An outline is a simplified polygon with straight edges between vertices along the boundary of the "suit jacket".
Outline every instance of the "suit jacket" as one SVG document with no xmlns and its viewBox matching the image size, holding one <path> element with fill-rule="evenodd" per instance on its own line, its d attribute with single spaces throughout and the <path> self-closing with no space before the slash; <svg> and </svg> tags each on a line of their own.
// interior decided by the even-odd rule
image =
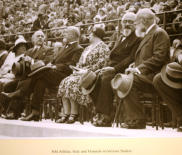
<svg viewBox="0 0 182 155">
<path fill-rule="evenodd" d="M 161 28 L 159 26 L 155 25 L 143 39 L 140 44 L 136 52 L 135 57 L 135 66 L 140 70 L 141 74 L 142 75 L 137 75 L 145 79 L 149 82 L 152 82 L 152 80 L 155 74 L 159 72 L 164 64 L 165 64 L 169 61 L 170 47 L 170 40 L 168 34 Z"/>
<path fill-rule="evenodd" d="M 45 62 L 46 64 L 52 61 L 53 57 L 53 48 L 48 47 L 44 45 L 41 47 L 39 47 L 41 48 L 37 50 L 33 48 L 29 49 L 26 53 L 26 55 L 30 56 L 31 57 L 35 60 L 41 60 Z"/>
<path fill-rule="evenodd" d="M 82 52 L 83 52 L 83 47 L 81 47 L 78 43 L 74 42 L 76 43 L 69 44 L 63 48 L 59 52 L 57 56 L 52 62 L 52 64 L 56 65 L 58 71 L 60 71 L 60 72 L 68 74 L 68 75 L 72 73 L 72 71 L 69 66 L 70 65 L 71 65 L 75 66 L 78 61 L 80 57 Z"/>
<path fill-rule="evenodd" d="M 141 41 L 141 39 L 137 37 L 136 38 L 135 32 L 132 32 L 123 42 L 122 40 L 123 36 L 120 36 L 120 37 L 116 43 L 114 47 L 111 51 L 109 65 L 115 68 L 116 72 L 124 72 L 127 67 L 133 62 L 134 62 L 135 54 L 136 51 Z"/>
</svg>

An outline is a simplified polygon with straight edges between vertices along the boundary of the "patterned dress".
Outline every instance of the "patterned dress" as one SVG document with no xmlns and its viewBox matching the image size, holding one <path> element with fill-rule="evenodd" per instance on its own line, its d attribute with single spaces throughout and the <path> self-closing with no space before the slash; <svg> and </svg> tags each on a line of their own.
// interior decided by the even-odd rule
<svg viewBox="0 0 182 155">
<path fill-rule="evenodd" d="M 77 67 L 83 69 L 87 69 L 93 71 L 95 71 L 102 68 L 107 65 L 108 59 L 109 59 L 110 51 L 107 45 L 102 41 L 98 42 L 95 47 L 89 48 L 92 46 L 89 46 L 86 48 L 85 49 L 81 56 L 79 61 L 76 66 Z M 59 86 L 58 93 L 58 97 L 64 97 L 72 100 L 79 104 L 87 106 L 88 104 L 92 102 L 92 101 L 89 95 L 84 95 L 82 94 L 79 81 L 80 81 L 81 75 L 75 72 L 74 73 L 62 80 L 62 81 Z"/>
</svg>

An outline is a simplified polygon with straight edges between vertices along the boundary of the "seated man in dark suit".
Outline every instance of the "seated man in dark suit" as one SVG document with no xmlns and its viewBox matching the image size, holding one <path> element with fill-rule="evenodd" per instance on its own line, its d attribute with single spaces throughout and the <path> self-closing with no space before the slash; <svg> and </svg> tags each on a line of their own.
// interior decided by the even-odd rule
<svg viewBox="0 0 182 155">
<path fill-rule="evenodd" d="M 182 49 L 178 49 L 177 53 L 175 53 L 173 58 L 174 62 L 167 65 L 163 67 L 162 72 L 156 75 L 154 78 L 153 82 L 154 86 L 160 95 L 162 99 L 168 106 L 177 122 L 178 127 L 178 131 L 182 132 L 182 73 Z"/>
<path fill-rule="evenodd" d="M 34 46 L 30 49 L 28 51 L 24 51 L 24 54 L 23 59 L 30 61 L 32 63 L 36 62 L 37 61 L 41 61 L 46 64 L 50 62 L 52 58 L 53 54 L 53 49 L 45 45 L 45 41 L 46 37 L 44 33 L 40 30 L 38 31 L 36 31 L 32 36 L 32 42 Z M 28 71 L 26 74 L 24 74 L 18 77 L 17 75 L 14 80 L 4 85 L 4 90 L 3 95 L 7 96 L 5 97 L 7 98 L 2 98 L 1 101 L 6 103 L 6 105 L 9 105 L 11 99 L 17 98 L 21 98 L 20 99 L 24 96 L 22 94 L 27 95 L 24 93 L 28 91 L 25 90 L 28 89 L 31 81 L 31 78 L 27 78 Z M 13 119 L 19 117 L 20 113 L 22 110 L 23 106 L 19 99 L 19 102 L 13 103 L 10 109 L 11 112 L 4 118 Z M 20 83 L 22 83 L 21 89 L 18 88 Z"/>
<path fill-rule="evenodd" d="M 111 52 L 108 67 L 103 68 L 101 71 L 102 75 L 100 77 L 96 86 L 94 90 L 91 94 L 93 101 L 96 107 L 97 116 L 99 116 L 95 122 L 94 123 L 95 126 L 110 126 L 111 124 L 111 115 L 113 111 L 113 100 L 114 96 L 113 91 L 111 87 L 111 81 L 116 74 L 124 72 L 127 67 L 134 61 L 134 56 L 139 44 L 141 40 L 135 35 L 135 28 L 134 24 L 136 17 L 137 16 L 133 13 L 129 13 L 129 12 L 123 16 L 122 21 L 122 33 Z"/>
<path fill-rule="evenodd" d="M 126 69 L 126 73 L 127 72 L 133 73 L 134 76 L 132 86 L 127 96 L 123 97 L 123 101 L 125 116 L 125 122 L 120 125 L 124 128 L 133 129 L 142 129 L 146 128 L 146 122 L 145 117 L 143 111 L 143 106 L 140 101 L 140 96 L 141 92 L 149 92 L 151 89 L 154 76 L 161 71 L 162 66 L 168 62 L 169 60 L 170 41 L 167 32 L 161 28 L 156 24 L 156 16 L 151 10 L 146 8 L 147 9 L 142 9 L 138 11 L 136 21 L 136 35 L 143 38 L 136 52 L 135 57 L 135 67 Z"/>
<path fill-rule="evenodd" d="M 72 73 L 72 69 L 68 66 L 70 65 L 74 65 L 75 66 L 79 59 L 83 50 L 83 48 L 79 45 L 79 41 L 80 33 L 77 27 L 71 26 L 67 28 L 67 29 L 64 33 L 64 39 L 67 43 L 58 54 L 56 58 L 50 63 L 46 66 L 50 66 L 50 69 L 40 71 L 34 74 L 32 74 L 31 79 L 30 89 L 33 93 L 32 102 L 31 101 L 32 112 L 31 114 L 20 119 L 24 121 L 37 120 L 39 119 L 40 111 L 40 107 L 45 91 L 46 88 L 53 88 L 59 85 L 62 79 L 63 79 L 68 76 Z"/>
</svg>

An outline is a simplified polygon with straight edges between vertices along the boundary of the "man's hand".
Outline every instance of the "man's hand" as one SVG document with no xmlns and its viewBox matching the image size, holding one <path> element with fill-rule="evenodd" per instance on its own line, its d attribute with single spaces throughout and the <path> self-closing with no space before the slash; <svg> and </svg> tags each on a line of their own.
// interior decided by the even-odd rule
<svg viewBox="0 0 182 155">
<path fill-rule="evenodd" d="M 115 68 L 113 67 L 108 67 L 110 66 L 106 67 L 105 67 L 101 69 L 101 73 L 110 72 L 115 72 Z"/>
<path fill-rule="evenodd" d="M 133 73 L 136 74 L 141 74 L 141 73 L 137 67 L 135 68 L 128 68 L 125 70 L 125 74 Z"/>
<path fill-rule="evenodd" d="M 84 74 L 89 70 L 83 69 L 79 69 L 78 71 L 74 71 L 74 73 L 78 74 L 82 75 L 80 74 Z"/>
</svg>

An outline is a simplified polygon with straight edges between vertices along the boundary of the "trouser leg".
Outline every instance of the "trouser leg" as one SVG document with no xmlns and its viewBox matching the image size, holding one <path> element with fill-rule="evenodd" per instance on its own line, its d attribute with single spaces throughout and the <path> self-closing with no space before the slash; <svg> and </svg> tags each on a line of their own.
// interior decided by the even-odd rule
<svg viewBox="0 0 182 155">
<path fill-rule="evenodd" d="M 143 106 L 140 102 L 140 98 L 141 92 L 145 92 L 146 89 L 150 89 L 151 86 L 143 81 L 137 76 L 134 76 L 134 79 L 132 87 L 129 93 L 123 100 L 123 104 L 125 111 L 125 121 L 128 122 L 126 121 L 139 120 L 145 120 L 145 118 L 143 112 Z"/>
<path fill-rule="evenodd" d="M 98 83 L 95 88 L 94 92 L 92 93 L 92 97 L 95 103 L 96 108 L 96 112 L 108 115 L 110 116 L 112 111 L 113 111 L 113 100 L 114 96 L 113 91 L 111 87 L 111 81 L 115 75 L 115 73 L 109 73 L 111 74 L 106 74 L 101 76 Z"/>
<path fill-rule="evenodd" d="M 163 100 L 168 106 L 170 110 L 171 110 L 175 117 L 182 117 L 182 89 L 175 89 L 168 86 L 162 81 L 160 74 L 159 74 L 157 75 L 156 75 L 153 81 L 153 82 L 155 89 L 156 89 Z"/>
</svg>

